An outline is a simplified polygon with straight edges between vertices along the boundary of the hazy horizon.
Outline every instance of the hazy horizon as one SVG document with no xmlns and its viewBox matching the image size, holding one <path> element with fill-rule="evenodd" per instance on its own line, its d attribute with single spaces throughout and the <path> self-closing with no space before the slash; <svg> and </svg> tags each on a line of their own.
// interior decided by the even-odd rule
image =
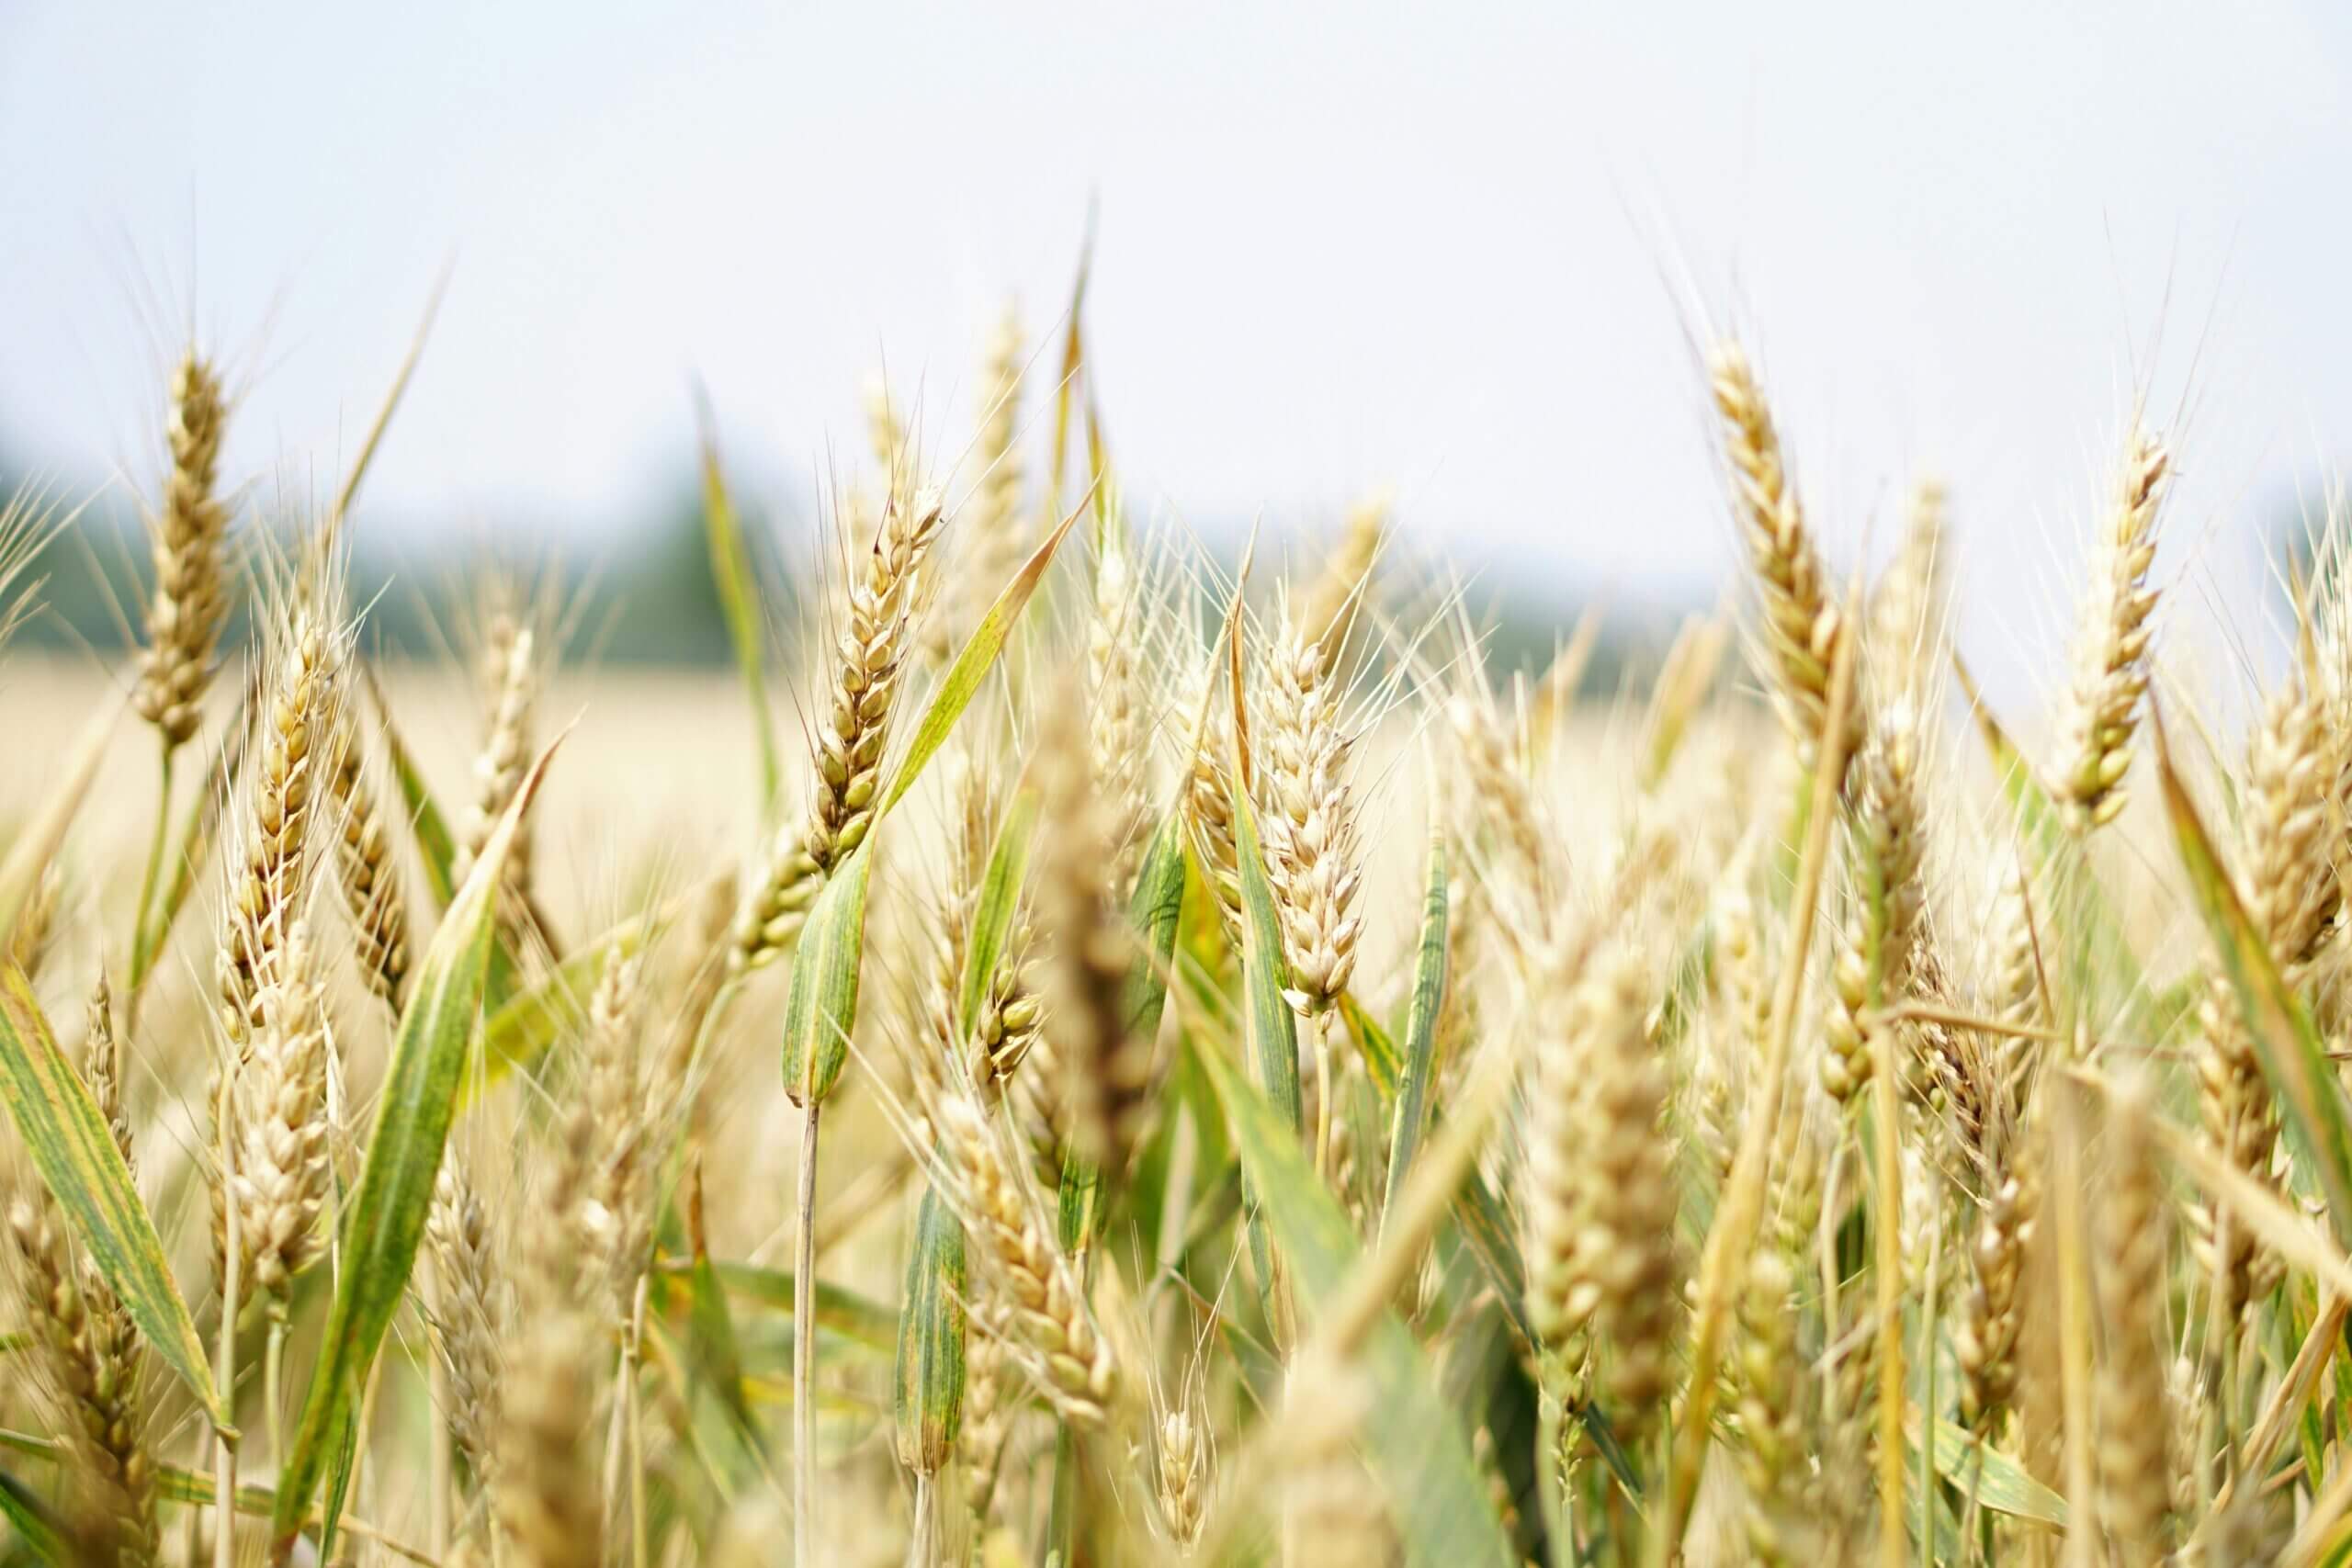
<svg viewBox="0 0 2352 1568">
<path fill-rule="evenodd" d="M 368 498 L 379 516 L 455 535 L 512 522 L 602 536 L 668 497 L 690 448 L 689 376 L 708 383 L 735 465 L 769 497 L 805 507 L 834 468 L 864 460 L 859 383 L 884 367 L 940 462 L 962 446 L 980 340 L 1009 296 L 1042 344 L 1062 311 L 1091 202 L 1100 231 L 1087 317 L 1103 413 L 1136 502 L 1199 526 L 1327 527 L 1362 490 L 1392 486 L 1409 550 L 1646 597 L 1718 581 L 1736 558 L 1707 449 L 1692 333 L 1735 324 L 1759 352 L 1815 516 L 1840 559 L 1886 536 L 1917 473 L 1945 477 L 1972 581 L 2021 557 L 2069 567 L 2135 389 L 2177 438 L 2184 477 L 2160 566 L 2225 605 L 2253 605 L 2247 534 L 2311 493 L 2352 442 L 2352 313 L 2333 276 L 2347 224 L 2324 192 L 2346 141 L 2346 26 L 2319 6 L 2269 5 L 2146 20 L 2139 9 L 1995 7 L 1943 18 L 1819 6 L 1796 18 L 1709 7 L 1569 18 L 1477 4 L 1445 11 L 1207 7 L 1181 18 L 1051 6 L 787 12 L 729 4 L 659 18 L 434 1 L 394 25 L 281 3 L 137 16 L 35 2 L 0 20 L 0 186 L 15 242 L 0 258 L 0 437 L 45 472 L 153 474 L 159 362 L 186 314 L 240 366 L 246 395 L 228 453 L 237 475 L 324 489 L 354 446 L 440 272 L 454 265 L 446 310 Z M 1975 593 L 1972 635 L 2032 649 L 2064 607 Z"/>
</svg>

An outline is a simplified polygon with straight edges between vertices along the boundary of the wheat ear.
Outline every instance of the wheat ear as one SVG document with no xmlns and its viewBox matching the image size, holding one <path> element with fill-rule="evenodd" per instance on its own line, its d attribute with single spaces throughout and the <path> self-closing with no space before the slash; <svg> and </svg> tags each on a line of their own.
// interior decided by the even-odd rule
<svg viewBox="0 0 2352 1568">
<path fill-rule="evenodd" d="M 2134 423 L 2128 441 L 2123 468 L 2096 542 L 2089 585 L 2074 649 L 2074 681 L 2061 716 L 2062 760 L 2056 788 L 2070 824 L 2078 833 L 2110 821 L 2121 811 L 2140 702 L 2148 684 L 2149 621 L 2158 592 L 2146 582 L 2155 550 L 2154 527 L 2171 474 L 2170 453 L 2162 441 Z"/>
<path fill-rule="evenodd" d="M 146 614 L 147 648 L 142 657 L 135 700 L 141 716 L 157 728 L 167 753 L 195 735 L 200 722 L 200 705 L 212 671 L 216 640 L 226 615 L 225 549 L 230 510 L 218 494 L 218 460 L 229 407 L 220 379 L 209 361 L 190 351 L 172 375 L 166 434 L 171 458 L 160 506 L 151 524 L 154 585 Z"/>
<path fill-rule="evenodd" d="M 1734 498 L 1761 603 L 1763 640 L 1773 700 L 1804 761 L 1812 759 L 1826 721 L 1830 677 L 1847 626 L 1844 611 L 1836 600 L 1792 480 L 1770 406 L 1742 348 L 1726 343 L 1715 348 L 1708 366 L 1713 400 L 1724 427 L 1724 451 L 1734 486 Z"/>
</svg>

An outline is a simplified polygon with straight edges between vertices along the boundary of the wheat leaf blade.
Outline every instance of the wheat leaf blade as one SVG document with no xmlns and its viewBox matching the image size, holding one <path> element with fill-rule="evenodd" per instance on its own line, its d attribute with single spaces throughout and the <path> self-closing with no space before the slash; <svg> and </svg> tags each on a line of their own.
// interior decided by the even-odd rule
<svg viewBox="0 0 2352 1568">
<path fill-rule="evenodd" d="M 1367 1422 L 1359 1438 L 1385 1483 L 1410 1562 L 1433 1565 L 1516 1562 L 1486 1495 L 1486 1489 L 1457 1419 L 1439 1393 L 1419 1348 L 1391 1311 L 1384 1310 L 1363 1341 L 1363 1368 L 1373 1380 L 1374 1419 Z M 1236 1066 L 1213 1048 L 1193 1053 L 1218 1098 L 1245 1169 L 1306 1301 L 1317 1306 L 1344 1289 L 1357 1260 L 1358 1244 L 1344 1214 L 1316 1175 L 1297 1138 L 1267 1097 L 1246 1082 Z"/>
<path fill-rule="evenodd" d="M 2265 1077 L 2287 1113 L 2287 1124 L 2300 1160 L 2311 1169 L 2327 1198 L 2330 1222 L 2339 1242 L 2352 1247 L 2352 1139 L 2342 1092 L 2307 1011 L 2284 984 L 2259 933 L 2250 920 L 2176 768 L 2161 715 L 2151 704 L 2156 758 L 2164 804 L 2195 898 L 2239 1006 Z"/>
<path fill-rule="evenodd" d="M 776 801 L 781 781 L 780 757 L 765 687 L 765 646 L 757 584 L 740 513 L 735 507 L 718 456 L 715 418 L 698 385 L 695 398 L 699 434 L 700 470 L 711 571 L 752 719 L 763 811 Z"/>
<path fill-rule="evenodd" d="M 1434 1069 L 1437 1021 L 1447 978 L 1448 870 L 1443 839 L 1433 833 L 1427 858 L 1422 916 L 1407 1027 L 1403 1074 L 1395 1109 L 1388 1176 L 1383 1207 L 1384 1215 L 1393 1212 L 1402 1191 L 1427 1122 L 1429 1096 Z"/>
<path fill-rule="evenodd" d="M 880 809 L 884 815 L 909 792 L 932 757 L 939 750 L 995 664 L 1027 604 L 1080 513 L 1075 511 L 1050 534 L 1015 574 L 983 617 L 933 694 Z"/>
<path fill-rule="evenodd" d="M 447 908 L 455 894 L 456 841 L 427 783 L 395 725 L 372 670 L 367 671 L 366 682 L 378 715 L 386 752 L 419 850 L 429 886 L 437 908 Z"/>
<path fill-rule="evenodd" d="M 226 1425 L 230 1415 L 216 1388 L 188 1310 L 171 1276 L 161 1242 L 105 1120 L 84 1081 L 60 1048 L 22 970 L 11 964 L 0 970 L 0 1088 L 24 1145 L 74 1233 L 159 1358 L 185 1382 L 217 1425 Z"/>
<path fill-rule="evenodd" d="M 871 833 L 824 883 L 795 952 L 784 1021 L 782 1047 L 782 1080 L 795 1103 L 805 1107 L 820 1100 L 831 1091 L 843 1067 L 857 1010 L 865 937 L 865 916 L 875 836 Z"/>
<path fill-rule="evenodd" d="M 1140 945 L 1125 983 L 1123 1011 L 1129 1038 L 1147 1041 L 1156 1037 L 1165 1006 L 1168 977 L 1182 918 L 1186 875 L 1185 841 L 1181 815 L 1170 813 L 1149 840 L 1130 901 L 1129 920 Z"/>
<path fill-rule="evenodd" d="M 274 1552 L 281 1561 L 291 1547 L 313 1496 L 337 1454 L 368 1371 L 405 1294 L 476 1032 L 491 968 L 498 891 L 503 862 L 554 752 L 551 745 L 526 773 L 445 916 L 420 966 L 394 1042 L 365 1160 L 346 1209 L 341 1269 L 297 1432 L 283 1464 L 273 1518 Z"/>
<path fill-rule="evenodd" d="M 1031 788 L 1016 793 L 999 829 L 975 903 L 958 1000 L 958 1018 L 961 1028 L 967 1032 L 975 1026 L 990 981 L 1011 936 L 1026 873 L 1030 848 L 1039 807 L 1039 795 Z"/>
</svg>

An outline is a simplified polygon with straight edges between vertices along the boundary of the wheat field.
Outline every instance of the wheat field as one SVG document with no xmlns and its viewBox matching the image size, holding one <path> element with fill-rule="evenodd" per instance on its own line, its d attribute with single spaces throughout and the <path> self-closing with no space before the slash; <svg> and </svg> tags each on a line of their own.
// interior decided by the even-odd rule
<svg viewBox="0 0 2352 1568">
<path fill-rule="evenodd" d="M 280 516 L 220 465 L 236 403 L 201 344 L 154 389 L 167 439 L 130 490 L 150 533 L 128 656 L 0 655 L 0 1539 L 14 1561 L 67 1563 L 1016 1564 L 2335 1563 L 2352 1560 L 2352 1140 L 2340 1062 L 2352 1052 L 2352 613 L 2340 516 L 2298 540 L 2279 675 L 2241 724 L 2202 712 L 2166 638 L 2177 587 L 2154 571 L 2177 455 L 2144 411 L 2125 408 L 2082 542 L 2071 663 L 2046 711 L 1996 711 L 1951 637 L 1961 476 L 1915 478 L 1893 554 L 1868 578 L 1824 545 L 1757 362 L 1726 339 L 1693 366 L 1740 579 L 1602 691 L 1596 616 L 1559 626 L 1549 662 L 1504 668 L 1462 583 L 1373 498 L 1331 529 L 1217 557 L 1121 487 L 1074 311 L 1050 334 L 989 333 L 966 430 L 927 450 L 877 392 L 865 454 L 808 543 L 814 588 L 786 596 L 707 450 L 707 535 L 738 661 L 733 677 L 631 674 L 568 657 L 560 592 L 486 562 L 441 664 L 381 658 L 346 575 L 372 437 L 331 504 Z M 0 521 L 0 628 L 40 612 L 33 553 L 79 515 L 28 494 Z"/>
</svg>

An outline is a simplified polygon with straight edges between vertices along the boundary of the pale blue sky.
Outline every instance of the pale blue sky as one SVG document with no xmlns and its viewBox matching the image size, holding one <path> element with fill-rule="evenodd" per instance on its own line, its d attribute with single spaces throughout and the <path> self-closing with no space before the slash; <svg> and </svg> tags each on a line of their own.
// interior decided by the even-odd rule
<svg viewBox="0 0 2352 1568">
<path fill-rule="evenodd" d="M 999 299 L 1017 292 L 1040 334 L 1060 309 L 1090 194 L 1102 212 L 1091 325 L 1111 432 L 1138 494 L 1194 519 L 1327 520 L 1363 485 L 1391 482 L 1418 542 L 1627 584 L 1702 581 L 1728 566 L 1733 546 L 1702 443 L 1692 307 L 1751 328 L 1826 533 L 1857 540 L 1921 463 L 1950 477 L 1973 580 L 2070 556 L 2135 370 L 2149 368 L 2162 414 L 2192 398 L 2175 552 L 2242 525 L 2352 445 L 2346 28 L 2318 5 L 1524 7 L 1491 5 L 616 6 L 439 0 L 159 6 L 10 0 L 0 18 L 0 428 L 23 459 L 74 472 L 152 460 L 155 351 L 137 322 L 147 279 L 256 371 L 231 454 L 238 472 L 331 471 L 356 439 L 443 260 L 457 258 L 445 317 L 371 493 L 379 514 L 472 527 L 509 515 L 607 529 L 673 479 L 689 436 L 687 371 L 708 379 L 738 454 L 804 498 L 828 448 L 858 449 L 857 382 L 879 362 L 928 408 L 934 448 L 962 443 L 974 351 Z"/>
</svg>

